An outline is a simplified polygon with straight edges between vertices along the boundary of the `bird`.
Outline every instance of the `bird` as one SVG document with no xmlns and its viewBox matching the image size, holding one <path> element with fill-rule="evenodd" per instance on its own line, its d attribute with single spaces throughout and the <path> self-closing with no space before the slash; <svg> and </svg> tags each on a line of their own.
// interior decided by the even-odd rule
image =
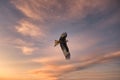
<svg viewBox="0 0 120 80">
<path fill-rule="evenodd" d="M 62 50 L 66 60 L 69 60 L 71 55 L 70 54 L 69 49 L 67 45 L 68 40 L 66 40 L 67 34 L 66 32 L 63 32 L 60 37 L 59 40 L 55 40 L 54 48 L 55 47 L 56 47 L 59 43 Z"/>
</svg>

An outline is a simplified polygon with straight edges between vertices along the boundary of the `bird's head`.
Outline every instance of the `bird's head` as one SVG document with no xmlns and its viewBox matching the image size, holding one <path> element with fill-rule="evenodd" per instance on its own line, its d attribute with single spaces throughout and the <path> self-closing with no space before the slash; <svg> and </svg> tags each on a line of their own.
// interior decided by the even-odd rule
<svg viewBox="0 0 120 80">
<path fill-rule="evenodd" d="M 67 33 L 65 32 L 61 34 L 61 37 L 66 37 L 67 35 Z"/>
</svg>

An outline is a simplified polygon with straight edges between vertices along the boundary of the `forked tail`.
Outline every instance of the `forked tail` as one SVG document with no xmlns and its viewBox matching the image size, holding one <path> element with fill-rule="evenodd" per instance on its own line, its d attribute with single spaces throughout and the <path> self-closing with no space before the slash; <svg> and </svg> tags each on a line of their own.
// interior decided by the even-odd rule
<svg viewBox="0 0 120 80">
<path fill-rule="evenodd" d="M 57 40 L 55 40 L 55 44 L 54 47 L 58 45 L 60 42 Z"/>
</svg>

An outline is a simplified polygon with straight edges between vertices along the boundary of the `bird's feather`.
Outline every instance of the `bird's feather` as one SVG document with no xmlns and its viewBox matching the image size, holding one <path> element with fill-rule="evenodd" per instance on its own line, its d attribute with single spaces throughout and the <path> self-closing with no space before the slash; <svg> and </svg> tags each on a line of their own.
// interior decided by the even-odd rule
<svg viewBox="0 0 120 80">
<path fill-rule="evenodd" d="M 70 59 L 70 54 L 69 49 L 67 45 L 67 39 L 66 41 L 67 33 L 66 32 L 62 34 L 59 40 L 61 48 L 66 59 Z"/>
<path fill-rule="evenodd" d="M 60 46 L 66 59 L 70 59 L 70 54 L 69 49 L 67 45 L 68 40 L 66 40 L 67 34 L 65 31 L 64 33 L 62 33 L 59 39 L 60 40 L 55 40 L 55 45 L 53 46 L 58 46 L 56 45 L 60 44 Z"/>
</svg>

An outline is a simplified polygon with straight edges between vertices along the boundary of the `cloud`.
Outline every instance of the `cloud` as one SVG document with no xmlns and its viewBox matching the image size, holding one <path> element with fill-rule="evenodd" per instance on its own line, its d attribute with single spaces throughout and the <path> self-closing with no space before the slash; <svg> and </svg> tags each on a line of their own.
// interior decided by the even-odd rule
<svg viewBox="0 0 120 80">
<path fill-rule="evenodd" d="M 33 52 L 37 50 L 37 47 L 34 47 L 34 44 L 29 42 L 27 42 L 21 39 L 15 39 L 13 43 L 15 46 L 17 48 L 21 50 L 23 54 L 28 55 L 32 54 Z"/>
<path fill-rule="evenodd" d="M 106 62 L 107 62 L 112 59 L 119 58 L 120 56 L 120 51 L 112 53 L 111 53 L 103 55 L 104 56 L 99 56 L 95 58 L 94 56 L 93 59 L 80 63 L 79 62 L 75 64 L 73 64 L 73 66 L 69 68 L 62 72 L 62 74 L 65 73 L 76 71 L 88 68 L 88 67 L 98 64 L 100 64 L 105 61 Z M 92 57 L 92 56 L 91 55 L 91 57 Z"/>
<path fill-rule="evenodd" d="M 47 58 L 43 57 L 45 58 L 39 58 L 33 59 L 30 61 L 37 63 L 48 64 L 52 64 L 56 63 L 56 60 L 57 62 L 63 60 L 59 57 L 48 57 L 50 58 L 46 57 Z"/>
<path fill-rule="evenodd" d="M 108 53 L 100 56 L 96 56 L 96 57 L 92 55 L 90 59 L 90 57 L 86 57 L 86 60 L 83 60 L 81 63 L 81 60 L 80 60 L 75 63 L 65 64 L 58 64 L 60 65 L 55 64 L 51 65 L 52 64 L 45 64 L 39 69 L 33 70 L 29 72 L 35 75 L 38 75 L 40 79 L 40 77 L 39 75 L 45 75 L 41 77 L 43 78 L 42 79 L 48 80 L 46 78 L 46 77 L 51 78 L 55 78 L 55 80 L 59 80 L 59 77 L 67 73 L 80 70 L 85 69 L 89 67 L 97 64 L 101 64 L 105 61 L 106 62 L 110 62 L 108 61 L 114 59 L 118 57 L 119 59 L 120 55 L 120 51 L 116 51 L 118 52 Z M 40 63 L 45 63 L 47 59 L 45 60 L 41 60 Z M 56 63 L 58 63 L 57 60 Z M 52 58 L 51 59 L 52 61 Z"/>
<path fill-rule="evenodd" d="M 120 51 L 117 52 L 108 54 L 107 54 L 103 56 L 100 60 L 102 61 L 103 60 L 107 60 L 115 58 L 119 57 L 118 58 L 120 57 Z"/>
<path fill-rule="evenodd" d="M 2 38 L 4 39 L 0 40 L 0 44 L 7 47 L 8 45 L 8 47 L 12 47 L 12 48 L 16 49 L 16 48 L 21 50 L 22 53 L 26 55 L 29 55 L 38 50 L 38 47 L 36 47 L 34 42 L 30 42 L 20 38 L 11 37 L 13 38 L 9 37 L 6 37 L 8 38 Z"/>
<path fill-rule="evenodd" d="M 28 21 L 24 20 L 21 20 L 19 23 L 18 27 L 17 25 L 16 28 L 17 32 L 19 32 L 21 34 L 25 36 L 36 37 L 43 36 L 42 30 L 37 26 L 33 24 Z"/>
<path fill-rule="evenodd" d="M 28 77 L 23 77 L 25 76 L 20 77 L 22 76 L 16 76 L 18 77 L 15 76 L 11 77 L 5 76 L 7 77 L 0 77 L 0 80 L 39 80 L 39 79 L 34 78 L 30 76 Z"/>
<path fill-rule="evenodd" d="M 19 48 L 23 51 L 21 52 L 25 54 L 25 55 L 29 55 L 33 53 L 37 48 L 29 47 L 23 46 L 21 47 L 17 47 Z"/>
<path fill-rule="evenodd" d="M 11 2 L 15 5 L 17 9 L 21 11 L 24 15 L 34 20 L 40 20 L 41 22 L 44 21 L 48 20 L 51 21 L 61 20 L 62 18 L 62 20 L 78 18 L 84 18 L 86 16 L 91 13 L 95 13 L 103 11 L 108 9 L 109 4 L 110 6 L 111 1 L 107 0 L 106 1 L 94 0 L 88 1 L 90 0 L 77 0 L 73 1 L 65 0 L 59 1 L 61 0 L 51 0 L 53 1 L 45 0 L 37 0 L 33 1 L 35 0 L 24 1 L 18 0 L 16 1 L 12 0 Z"/>
<path fill-rule="evenodd" d="M 119 59 L 120 55 L 120 51 L 112 53 L 110 53 L 100 56 L 94 57 L 92 56 L 90 56 L 94 58 L 90 58 L 92 59 L 81 63 L 78 63 L 80 62 L 73 64 L 73 66 L 71 68 L 65 71 L 62 72 L 64 73 L 73 71 L 82 70 L 80 69 L 85 69 L 87 67 L 97 64 L 99 64 L 104 61 L 108 62 L 109 60 L 114 59 L 118 57 Z"/>
<path fill-rule="evenodd" d="M 35 45 L 32 43 L 30 43 L 18 38 L 19 39 L 15 39 L 13 43 L 13 44 L 18 45 L 31 46 Z"/>
</svg>

